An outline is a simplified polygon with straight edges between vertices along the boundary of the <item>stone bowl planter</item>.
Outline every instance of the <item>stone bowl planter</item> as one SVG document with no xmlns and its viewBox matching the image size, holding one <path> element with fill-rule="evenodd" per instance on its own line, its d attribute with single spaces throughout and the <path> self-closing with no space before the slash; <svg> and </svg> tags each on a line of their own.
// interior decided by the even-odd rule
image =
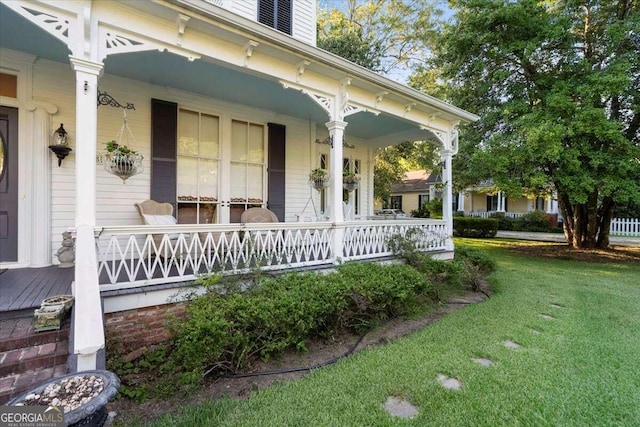
<svg viewBox="0 0 640 427">
<path fill-rule="evenodd" d="M 72 307 L 75 298 L 71 295 L 58 295 L 50 297 L 44 299 L 41 305 L 41 307 L 51 306 L 56 305 L 64 305 L 64 310 L 67 311 Z"/>
<path fill-rule="evenodd" d="M 50 380 L 11 399 L 6 405 L 13 406 L 27 406 L 31 405 L 52 406 L 63 406 L 65 426 L 102 426 L 107 418 L 106 404 L 117 392 L 120 386 L 120 380 L 114 373 L 104 370 L 90 370 L 64 375 Z"/>
<path fill-rule="evenodd" d="M 34 310 L 34 330 L 37 332 L 60 329 L 66 314 L 63 304 L 59 304 L 55 305 L 42 306 L 41 308 Z"/>
</svg>

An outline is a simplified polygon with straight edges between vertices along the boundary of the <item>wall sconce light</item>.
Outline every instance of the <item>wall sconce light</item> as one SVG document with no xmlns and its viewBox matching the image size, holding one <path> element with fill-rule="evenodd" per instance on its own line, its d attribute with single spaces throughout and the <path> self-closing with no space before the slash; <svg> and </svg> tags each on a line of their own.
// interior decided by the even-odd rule
<svg viewBox="0 0 640 427">
<path fill-rule="evenodd" d="M 49 145 L 49 149 L 55 154 L 58 159 L 58 165 L 60 168 L 62 160 L 73 150 L 68 146 L 68 141 L 69 139 L 68 134 L 61 123 L 59 128 L 53 133 L 52 140 L 52 145 Z"/>
</svg>

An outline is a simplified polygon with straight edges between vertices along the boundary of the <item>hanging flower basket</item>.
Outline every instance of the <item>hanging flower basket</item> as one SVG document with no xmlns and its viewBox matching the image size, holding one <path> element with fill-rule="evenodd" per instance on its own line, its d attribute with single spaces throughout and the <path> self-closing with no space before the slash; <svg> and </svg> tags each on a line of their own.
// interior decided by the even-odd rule
<svg viewBox="0 0 640 427">
<path fill-rule="evenodd" d="M 330 186 L 330 176 L 326 170 L 318 168 L 311 171 L 309 175 L 309 183 L 310 187 L 314 188 L 319 191 Z"/>
<path fill-rule="evenodd" d="M 350 192 L 358 188 L 359 188 L 360 180 L 361 180 L 360 176 L 350 173 L 346 173 L 344 174 L 343 175 L 343 188 L 348 191 Z"/>
<path fill-rule="evenodd" d="M 130 177 L 140 173 L 144 170 L 142 163 L 143 157 L 141 154 L 135 153 L 121 154 L 123 153 L 106 153 L 104 156 L 104 170 L 119 177 L 124 183 Z"/>
<path fill-rule="evenodd" d="M 135 144 L 135 139 L 127 124 L 126 113 L 123 109 L 123 124 L 115 140 L 112 140 L 106 143 L 106 152 L 102 156 L 102 161 L 105 171 L 122 179 L 123 183 L 130 177 L 140 173 L 144 170 L 142 163 L 143 156 L 136 151 L 124 144 Z"/>
</svg>

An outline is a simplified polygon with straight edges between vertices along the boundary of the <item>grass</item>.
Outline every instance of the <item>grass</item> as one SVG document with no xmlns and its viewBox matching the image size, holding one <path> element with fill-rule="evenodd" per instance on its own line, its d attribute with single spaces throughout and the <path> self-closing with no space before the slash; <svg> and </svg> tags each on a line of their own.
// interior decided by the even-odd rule
<svg viewBox="0 0 640 427">
<path fill-rule="evenodd" d="M 179 414 L 167 415 L 153 425 L 160 426 L 459 426 L 640 426 L 640 269 L 640 265 L 607 263 L 596 264 L 564 260 L 545 260 L 509 253 L 501 241 L 476 241 L 460 239 L 459 244 L 479 246 L 493 254 L 498 262 L 498 270 L 490 278 L 495 294 L 486 302 L 470 306 L 449 315 L 423 330 L 384 346 L 361 352 L 332 366 L 313 372 L 301 380 L 282 384 L 259 391 L 244 401 L 222 400 L 183 409 Z M 392 419 L 381 406 L 389 396 L 402 397 L 418 407 L 420 413 L 411 419 Z M 438 373 L 459 379 L 464 384 L 460 391 L 445 390 L 435 379 Z M 495 363 L 484 368 L 472 361 L 472 357 L 487 357 Z M 502 344 L 507 339 L 522 345 L 520 349 L 508 349 Z M 543 319 L 542 314 L 553 315 L 553 320 Z"/>
</svg>

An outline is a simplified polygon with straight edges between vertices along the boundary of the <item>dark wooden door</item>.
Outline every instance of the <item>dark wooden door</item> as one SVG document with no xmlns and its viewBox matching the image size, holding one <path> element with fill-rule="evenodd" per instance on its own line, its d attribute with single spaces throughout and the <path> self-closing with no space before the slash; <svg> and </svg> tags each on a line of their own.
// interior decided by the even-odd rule
<svg viewBox="0 0 640 427">
<path fill-rule="evenodd" d="M 0 106 L 0 233 L 0 262 L 17 262 L 18 244 L 18 147 L 18 109 Z"/>
<path fill-rule="evenodd" d="M 269 122 L 268 127 L 268 208 L 274 212 L 278 217 L 279 221 L 284 222 L 285 216 L 285 174 L 286 130 L 285 126 Z"/>
</svg>

